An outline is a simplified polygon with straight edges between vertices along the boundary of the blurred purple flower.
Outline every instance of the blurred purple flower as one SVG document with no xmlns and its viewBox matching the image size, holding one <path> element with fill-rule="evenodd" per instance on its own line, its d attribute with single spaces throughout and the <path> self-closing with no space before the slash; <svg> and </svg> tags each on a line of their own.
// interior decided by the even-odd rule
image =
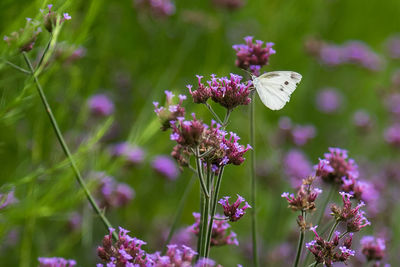
<svg viewBox="0 0 400 267">
<path fill-rule="evenodd" d="M 283 160 L 283 166 L 285 174 L 289 177 L 292 187 L 297 188 L 302 184 L 302 179 L 303 179 L 311 175 L 313 171 L 311 164 L 302 151 L 294 149 L 288 152 L 285 156 Z"/>
<path fill-rule="evenodd" d="M 328 65 L 335 66 L 343 63 L 344 61 L 343 53 L 341 47 L 333 45 L 323 45 L 321 49 L 319 53 L 320 53 L 320 59 L 323 63 Z"/>
<path fill-rule="evenodd" d="M 331 113 L 335 113 L 341 106 L 343 99 L 343 97 L 341 93 L 337 90 L 333 88 L 328 88 L 320 90 L 317 94 L 316 99 L 316 101 L 317 109 L 324 113 L 330 114 Z"/>
<path fill-rule="evenodd" d="M 39 257 L 38 259 L 39 263 L 39 267 L 72 267 L 76 265 L 76 261 L 74 260 L 69 260 L 62 258 L 55 257 L 51 258 Z"/>
<path fill-rule="evenodd" d="M 74 231 L 75 231 L 81 228 L 82 222 L 82 217 L 78 212 L 74 212 L 70 214 L 69 213 L 68 220 L 68 226 L 69 230 Z"/>
<path fill-rule="evenodd" d="M 385 255 L 386 249 L 385 240 L 382 238 L 376 238 L 373 236 L 364 236 L 360 241 L 362 254 L 366 257 L 368 261 L 380 261 Z"/>
<path fill-rule="evenodd" d="M 144 159 L 145 155 L 145 152 L 139 147 L 132 146 L 132 145 L 127 142 L 124 142 L 117 144 L 112 147 L 111 152 L 112 155 L 118 157 L 123 157 L 130 163 L 134 165 L 137 165 L 142 163 Z"/>
<path fill-rule="evenodd" d="M 393 36 L 389 38 L 386 42 L 386 45 L 389 56 L 394 59 L 399 59 L 400 57 L 400 36 L 396 35 L 398 36 Z"/>
<path fill-rule="evenodd" d="M 389 95 L 386 97 L 385 102 L 386 107 L 390 113 L 391 112 L 394 115 L 400 118 L 400 93 L 393 93 Z"/>
<path fill-rule="evenodd" d="M 375 71 L 381 69 L 382 63 L 380 57 L 375 53 L 368 47 L 363 43 L 359 41 L 351 41 L 344 44 L 343 49 L 343 53 L 346 61 L 350 63 L 355 63 L 360 65 L 368 69 Z"/>
<path fill-rule="evenodd" d="M 169 0 L 134 0 L 134 5 L 138 8 L 148 9 L 152 14 L 153 16 L 161 18 L 168 17 L 174 14 L 176 9 L 174 3 Z"/>
<path fill-rule="evenodd" d="M 0 210 L 10 205 L 11 204 L 18 202 L 18 201 L 14 194 L 14 189 L 7 193 L 0 193 Z"/>
<path fill-rule="evenodd" d="M 272 48 L 275 43 L 265 43 L 265 46 L 263 47 L 264 41 L 257 40 L 253 44 L 253 36 L 248 36 L 244 38 L 246 44 L 233 45 L 233 49 L 237 52 L 236 53 L 237 58 L 235 63 L 238 67 L 246 70 L 250 70 L 254 75 L 259 76 L 260 74 L 259 70 L 263 66 L 268 64 L 269 57 L 277 52 Z"/>
<path fill-rule="evenodd" d="M 174 180 L 178 177 L 179 173 L 178 167 L 172 158 L 168 156 L 164 155 L 159 155 L 154 158 L 152 162 L 152 166 L 155 171 L 162 176 L 170 180 Z"/>
<path fill-rule="evenodd" d="M 114 106 L 113 102 L 105 95 L 103 94 L 96 94 L 91 97 L 88 101 L 89 108 L 92 113 L 99 116 L 107 116 L 111 115 L 114 111 Z"/>
<path fill-rule="evenodd" d="M 384 138 L 387 143 L 396 147 L 400 147 L 400 123 L 395 123 L 384 130 Z"/>
<path fill-rule="evenodd" d="M 365 132 L 371 129 L 372 127 L 372 121 L 370 116 L 368 112 L 364 110 L 358 110 L 354 113 L 353 118 L 353 122 L 356 128 L 360 130 Z"/>
<path fill-rule="evenodd" d="M 300 125 L 296 125 L 292 130 L 292 133 L 293 141 L 296 145 L 301 146 L 305 145 L 309 140 L 315 137 L 316 133 L 315 127 L 312 125 L 303 125 L 305 126 Z"/>
<path fill-rule="evenodd" d="M 235 10 L 240 8 L 244 6 L 245 3 L 244 0 L 213 0 L 214 5 L 219 6 L 217 7 L 225 8 L 229 10 Z"/>
</svg>

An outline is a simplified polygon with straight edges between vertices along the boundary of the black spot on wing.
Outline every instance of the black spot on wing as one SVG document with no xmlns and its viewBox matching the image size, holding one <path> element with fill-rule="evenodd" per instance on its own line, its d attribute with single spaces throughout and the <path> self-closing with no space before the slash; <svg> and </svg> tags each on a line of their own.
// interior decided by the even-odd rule
<svg viewBox="0 0 400 267">
<path fill-rule="evenodd" d="M 287 85 L 290 83 L 287 81 L 285 81 L 284 84 Z"/>
</svg>

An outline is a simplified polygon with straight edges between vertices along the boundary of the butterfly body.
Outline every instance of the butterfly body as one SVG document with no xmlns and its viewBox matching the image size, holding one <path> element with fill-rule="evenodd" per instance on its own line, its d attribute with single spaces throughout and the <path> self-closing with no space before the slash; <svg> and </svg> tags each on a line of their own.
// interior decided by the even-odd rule
<svg viewBox="0 0 400 267">
<path fill-rule="evenodd" d="M 276 71 L 272 72 L 268 72 L 258 77 L 252 75 L 253 84 L 256 89 L 259 96 L 264 105 L 273 110 L 278 110 L 282 109 L 289 100 L 291 95 L 302 78 L 301 74 L 291 71 Z"/>
</svg>

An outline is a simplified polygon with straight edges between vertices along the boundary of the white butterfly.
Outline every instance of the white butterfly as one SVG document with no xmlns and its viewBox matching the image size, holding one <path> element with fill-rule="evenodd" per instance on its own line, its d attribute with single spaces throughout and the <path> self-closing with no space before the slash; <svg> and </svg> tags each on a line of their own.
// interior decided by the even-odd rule
<svg viewBox="0 0 400 267">
<path fill-rule="evenodd" d="M 252 75 L 253 84 L 257 91 L 263 104 L 272 110 L 281 110 L 290 99 L 290 96 L 294 91 L 299 82 L 301 81 L 302 77 L 300 74 L 292 71 L 274 71 L 272 72 L 268 72 L 258 77 Z"/>
</svg>

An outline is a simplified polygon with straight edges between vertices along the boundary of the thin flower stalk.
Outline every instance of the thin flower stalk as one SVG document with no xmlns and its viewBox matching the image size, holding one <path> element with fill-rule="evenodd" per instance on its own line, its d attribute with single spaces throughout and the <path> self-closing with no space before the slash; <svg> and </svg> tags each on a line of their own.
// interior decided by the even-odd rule
<svg viewBox="0 0 400 267">
<path fill-rule="evenodd" d="M 48 102 L 41 85 L 38 79 L 34 69 L 26 53 L 27 52 L 22 52 L 24 58 L 28 67 L 33 78 L 40 97 L 43 105 L 48 115 L 54 131 L 61 146 L 65 154 L 69 160 L 77 180 L 79 184 L 82 188 L 88 200 L 98 216 L 100 217 L 106 229 L 112 228 L 111 224 L 103 213 L 98 206 L 86 185 L 80 172 L 67 145 L 60 130 L 56 119 Z M 117 233 L 113 233 L 113 238 L 118 239 Z"/>
</svg>

